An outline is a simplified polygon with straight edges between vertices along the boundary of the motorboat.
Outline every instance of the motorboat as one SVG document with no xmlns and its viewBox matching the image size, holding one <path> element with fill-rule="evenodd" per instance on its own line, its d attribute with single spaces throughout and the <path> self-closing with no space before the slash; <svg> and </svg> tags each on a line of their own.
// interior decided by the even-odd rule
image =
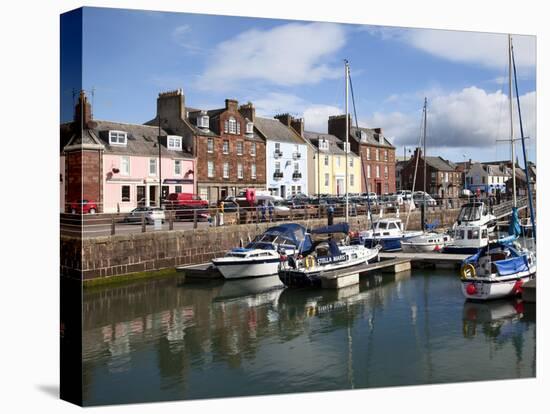
<svg viewBox="0 0 550 414">
<path fill-rule="evenodd" d="M 440 252 L 447 245 L 453 241 L 450 235 L 445 233 L 427 232 L 415 237 L 404 240 L 401 241 L 402 252 L 413 253 Z"/>
<path fill-rule="evenodd" d="M 491 242 L 477 253 L 464 260 L 460 270 L 462 292 L 467 299 L 478 300 L 486 300 L 502 298 L 515 295 L 521 293 L 522 285 L 536 275 L 536 261 L 534 253 L 520 246 L 515 235 L 511 235 Z"/>
<path fill-rule="evenodd" d="M 212 263 L 219 271 L 225 279 L 231 279 L 257 277 L 276 275 L 278 270 L 281 254 L 292 254 L 298 248 L 306 234 L 306 229 L 298 224 L 290 223 L 272 227 L 243 247 L 235 248 L 227 252 L 224 257 L 212 259 Z"/>
<path fill-rule="evenodd" d="M 474 254 L 488 245 L 490 236 L 496 225 L 496 217 L 490 213 L 485 203 L 478 201 L 467 203 L 462 206 L 457 219 L 450 230 L 454 241 L 446 245 L 443 249 L 443 253 L 468 254 Z"/>
<path fill-rule="evenodd" d="M 285 261 L 281 262 L 278 273 L 281 280 L 286 286 L 299 287 L 317 287 L 321 285 L 321 277 L 323 273 L 342 270 L 361 266 L 377 259 L 381 246 L 377 246 L 373 248 L 368 248 L 361 244 L 348 244 L 344 242 L 337 243 L 333 237 L 334 234 L 340 233 L 349 234 L 349 225 L 345 223 L 340 223 L 335 225 L 331 225 L 310 231 L 312 235 L 329 235 L 329 237 L 321 240 L 313 241 L 308 234 L 298 253 L 290 257 Z"/>
<path fill-rule="evenodd" d="M 402 221 L 398 218 L 382 218 L 373 223 L 373 228 L 371 229 L 359 232 L 354 242 L 361 244 L 368 248 L 372 248 L 379 244 L 383 251 L 396 251 L 401 249 L 401 242 L 411 239 L 411 238 L 420 236 L 424 233 L 421 231 L 403 231 Z"/>
</svg>

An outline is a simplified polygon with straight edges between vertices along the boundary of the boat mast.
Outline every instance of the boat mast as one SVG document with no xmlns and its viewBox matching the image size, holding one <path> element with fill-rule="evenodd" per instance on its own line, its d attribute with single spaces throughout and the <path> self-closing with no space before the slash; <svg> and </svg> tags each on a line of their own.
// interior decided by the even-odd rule
<svg viewBox="0 0 550 414">
<path fill-rule="evenodd" d="M 508 36 L 508 50 L 509 72 L 509 101 L 510 123 L 510 136 L 511 150 L 512 172 L 513 203 L 513 207 L 517 207 L 516 192 L 516 185 L 515 162 L 515 146 L 514 139 L 513 116 L 512 85 L 512 41 L 510 33 Z"/>
<path fill-rule="evenodd" d="M 348 118 L 349 120 L 348 111 L 349 113 L 348 102 L 349 70 L 349 64 L 347 60 L 344 60 L 345 64 L 345 149 L 344 147 L 345 153 L 345 208 L 346 210 L 345 215 L 345 219 L 348 223 L 349 208 L 348 185 L 348 169 L 349 163 L 348 164 L 349 141 L 349 125 Z"/>
<path fill-rule="evenodd" d="M 424 118 L 423 141 L 423 150 L 424 166 L 423 179 L 424 177 L 423 188 L 423 207 L 421 208 L 425 208 L 425 200 L 427 183 L 427 179 L 426 174 L 427 174 L 426 159 L 426 140 L 427 118 L 427 97 L 425 97 L 424 106 Z M 424 225 L 424 223 L 421 224 Z"/>
</svg>

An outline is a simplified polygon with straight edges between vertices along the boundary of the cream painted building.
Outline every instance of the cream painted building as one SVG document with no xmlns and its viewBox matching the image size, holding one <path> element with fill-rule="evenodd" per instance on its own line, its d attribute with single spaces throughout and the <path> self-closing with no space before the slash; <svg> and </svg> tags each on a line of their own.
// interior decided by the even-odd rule
<svg viewBox="0 0 550 414">
<path fill-rule="evenodd" d="M 309 194 L 319 194 L 342 195 L 346 194 L 346 158 L 345 143 L 335 136 L 328 134 L 304 131 L 304 138 L 309 142 L 308 158 L 308 162 L 310 174 L 309 181 Z M 349 150 L 347 154 L 348 170 L 348 193 L 361 193 L 361 168 L 360 157 Z"/>
</svg>

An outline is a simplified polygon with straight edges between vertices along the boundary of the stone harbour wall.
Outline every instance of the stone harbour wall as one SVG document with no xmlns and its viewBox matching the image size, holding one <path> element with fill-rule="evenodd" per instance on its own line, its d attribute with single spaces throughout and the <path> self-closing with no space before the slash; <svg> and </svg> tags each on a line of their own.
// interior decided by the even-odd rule
<svg viewBox="0 0 550 414">
<path fill-rule="evenodd" d="M 258 224 L 244 224 L 183 231 L 161 231 L 90 238 L 61 237 L 61 272 L 63 276 L 79 277 L 83 280 L 87 280 L 174 268 L 180 265 L 200 264 L 222 255 L 228 250 L 247 242 L 277 223 L 262 223 Z M 458 210 L 435 211 L 427 214 L 427 221 L 439 220 L 441 228 L 450 226 L 457 216 Z M 365 216 L 349 218 L 351 231 L 365 230 L 368 224 Z M 314 228 L 326 225 L 327 219 L 314 219 L 307 221 L 295 221 L 310 228 Z M 410 217 L 408 229 L 420 229 L 420 212 L 413 212 Z M 342 222 L 342 218 L 335 218 L 334 223 Z M 405 222 L 405 215 L 401 214 L 401 219 Z M 384 217 L 391 217 L 395 214 L 389 214 Z"/>
</svg>

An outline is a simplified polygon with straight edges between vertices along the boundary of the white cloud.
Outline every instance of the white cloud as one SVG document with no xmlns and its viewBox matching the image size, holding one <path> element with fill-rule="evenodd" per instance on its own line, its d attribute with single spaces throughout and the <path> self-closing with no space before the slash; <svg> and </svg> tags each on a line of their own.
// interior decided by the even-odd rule
<svg viewBox="0 0 550 414">
<path fill-rule="evenodd" d="M 306 84 L 315 84 L 323 80 L 341 76 L 341 70 L 330 65 L 333 54 L 343 47 L 346 41 L 344 26 L 327 23 L 318 23 L 306 24 L 290 23 L 267 30 L 252 29 L 241 33 L 235 37 L 222 42 L 216 46 L 206 69 L 200 78 L 200 86 L 205 89 L 226 89 L 235 86 L 244 81 L 257 80 L 276 85 L 287 86 Z"/>
<path fill-rule="evenodd" d="M 266 117 L 271 117 L 279 113 L 289 113 L 296 117 L 304 118 L 305 129 L 309 131 L 320 132 L 327 132 L 328 126 L 328 116 L 340 114 L 344 111 L 336 105 L 317 104 L 307 101 L 295 95 L 276 92 L 270 92 L 257 99 L 253 99 L 254 104 L 258 115 Z"/>
<path fill-rule="evenodd" d="M 384 40 L 396 40 L 401 41 L 430 54 L 452 61 L 479 64 L 491 68 L 495 68 L 502 71 L 507 69 L 508 51 L 508 38 L 505 34 L 427 29 L 405 29 L 374 26 L 365 30 L 371 34 L 379 37 Z M 535 36 L 513 35 L 514 54 L 518 71 L 522 68 L 533 68 L 536 63 L 536 45 Z"/>
<path fill-rule="evenodd" d="M 197 42 L 198 41 L 191 36 L 190 35 L 192 31 L 191 25 L 182 25 L 175 28 L 172 32 L 172 37 L 174 42 L 181 47 L 185 48 L 189 52 L 193 52 L 193 53 L 197 52 L 201 50 Z"/>
<path fill-rule="evenodd" d="M 428 146 L 433 149 L 442 148 L 487 148 L 497 146 L 497 140 L 509 139 L 509 108 L 508 97 L 501 90 L 489 93 L 482 89 L 473 86 L 457 92 L 428 97 L 428 119 L 427 138 Z M 373 127 L 381 127 L 396 146 L 413 146 L 418 144 L 420 135 L 421 107 L 414 113 L 390 112 L 377 112 L 364 120 L 364 124 Z M 533 139 L 530 145 L 534 145 L 536 130 L 536 92 L 529 92 L 520 97 L 525 134 Z M 520 137 L 517 109 L 514 100 L 514 120 L 515 136 Z"/>
</svg>

